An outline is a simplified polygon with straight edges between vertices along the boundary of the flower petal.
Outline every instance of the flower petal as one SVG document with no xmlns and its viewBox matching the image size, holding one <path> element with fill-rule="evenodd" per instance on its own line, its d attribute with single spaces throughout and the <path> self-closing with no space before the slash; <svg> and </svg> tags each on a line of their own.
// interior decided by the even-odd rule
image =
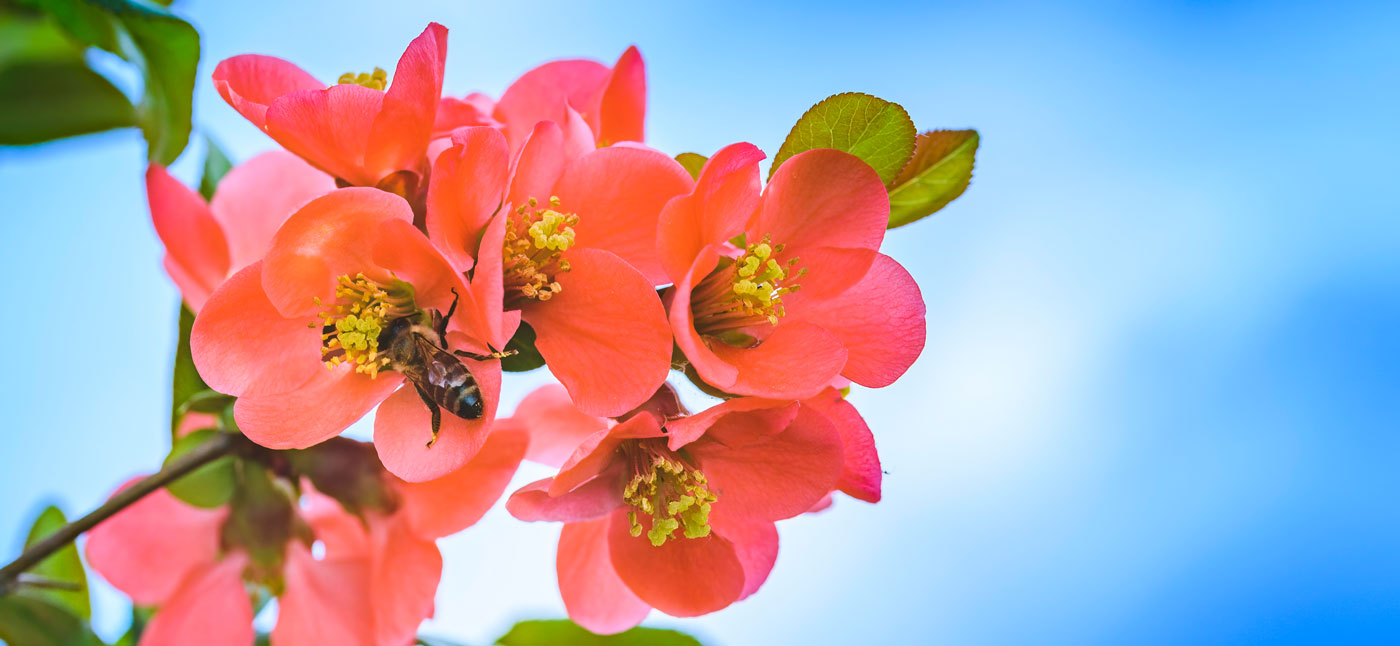
<svg viewBox="0 0 1400 646">
<path fill-rule="evenodd" d="M 502 203 L 507 182 L 509 159 L 506 140 L 497 129 L 486 127 L 461 128 L 452 134 L 453 146 L 440 155 L 434 165 L 427 201 L 426 229 L 430 237 L 458 271 L 470 270 L 478 247 L 481 231 Z"/>
<path fill-rule="evenodd" d="M 271 634 L 271 643 L 275 646 L 299 646 L 303 644 L 335 644 L 339 646 L 375 646 L 374 613 L 365 611 L 370 605 L 370 570 L 364 560 L 316 560 L 302 543 L 293 540 L 289 545 L 284 570 L 285 589 L 278 599 L 278 621 Z"/>
<path fill-rule="evenodd" d="M 555 476 L 548 489 L 551 496 L 559 496 L 605 472 L 615 460 L 617 447 L 623 440 L 640 438 L 661 437 L 663 432 L 656 419 L 650 415 L 636 415 L 608 429 L 594 434 L 581 443 Z"/>
<path fill-rule="evenodd" d="M 392 393 L 404 382 L 398 373 L 386 372 L 374 377 L 354 372 L 347 363 L 332 369 L 321 368 L 307 383 L 289 391 L 273 393 L 244 393 L 234 404 L 234 415 L 240 430 L 251 440 L 265 447 L 276 449 L 296 449 L 305 448 L 336 436 L 361 418 Z"/>
<path fill-rule="evenodd" d="M 472 93 L 461 99 L 450 97 L 443 97 L 438 105 L 434 123 L 434 132 L 442 135 L 461 127 L 484 126 L 500 129 L 504 126 L 491 115 L 496 103 L 488 96 L 481 93 Z"/>
<path fill-rule="evenodd" d="M 506 200 L 513 207 L 525 206 L 531 197 L 541 203 L 546 203 L 553 194 L 553 187 L 563 173 L 567 159 L 565 152 L 565 134 L 559 123 L 552 121 L 542 121 L 535 124 L 522 141 L 511 172 L 510 185 Z"/>
<path fill-rule="evenodd" d="M 431 539 L 452 535 L 475 524 L 498 500 L 511 480 L 524 456 L 528 438 L 522 431 L 511 430 L 507 424 L 498 423 L 479 452 L 465 466 L 438 479 L 417 483 L 402 483 L 397 487 L 403 497 L 400 511 L 413 531 L 422 538 Z"/>
<path fill-rule="evenodd" d="M 600 518 L 592 521 L 569 523 L 564 526 L 559 540 L 556 564 L 560 592 L 570 619 L 586 629 L 597 634 L 612 634 L 624 631 L 637 625 L 649 614 L 651 607 L 637 597 L 619 577 L 612 565 L 608 544 L 609 518 Z"/>
<path fill-rule="evenodd" d="M 674 159 L 654 150 L 629 146 L 597 149 L 582 156 L 569 164 L 553 191 L 561 200 L 560 210 L 578 214 L 579 222 L 575 227 L 577 248 L 595 248 L 613 252 L 635 267 L 655 285 L 671 282 L 660 264 L 657 248 L 658 219 L 663 208 L 671 198 L 690 192 L 694 184 L 688 172 Z"/>
<path fill-rule="evenodd" d="M 194 643 L 211 646 L 247 646 L 255 640 L 252 605 L 242 583 L 242 572 L 247 563 L 246 557 L 237 553 L 216 564 L 212 563 L 191 573 L 174 593 L 151 618 L 145 628 L 140 642 L 142 646 L 176 646 Z"/>
<path fill-rule="evenodd" d="M 227 238 L 231 267 L 235 271 L 261 259 L 265 255 L 278 228 L 295 212 L 312 199 L 333 191 L 336 187 L 332 178 L 286 151 L 276 150 L 258 155 L 231 170 L 220 180 L 210 205 L 213 217 L 220 223 Z"/>
<path fill-rule="evenodd" d="M 431 447 L 426 446 L 431 437 L 431 414 L 411 384 L 388 398 L 380 407 L 375 417 L 374 445 L 385 468 L 407 482 L 424 482 L 447 476 L 470 462 L 486 443 L 499 403 L 501 371 L 499 361 L 481 362 L 463 358 L 462 362 L 474 376 L 485 404 L 484 416 L 475 420 L 465 420 L 445 410 L 441 411 L 439 437 Z"/>
<path fill-rule="evenodd" d="M 701 538 L 673 538 L 657 548 L 644 536 L 632 537 L 627 511 L 619 510 L 611 516 L 608 529 L 608 545 L 612 563 L 619 577 L 642 601 L 663 612 L 678 617 L 698 616 L 722 609 L 737 600 L 743 593 L 745 585 L 745 571 L 730 541 L 714 533 Z M 638 515 L 645 532 L 650 528 L 651 516 Z"/>
<path fill-rule="evenodd" d="M 738 143 L 723 148 L 707 161 L 701 171 L 692 193 L 672 199 L 664 208 L 659 221 L 658 246 L 661 259 L 671 277 L 678 281 L 704 246 L 723 243 L 744 232 L 760 201 L 760 182 L 758 163 L 766 156 L 757 147 L 747 143 Z"/>
<path fill-rule="evenodd" d="M 225 59 L 218 64 L 212 75 L 214 86 L 221 96 L 236 110 L 260 129 L 266 128 L 265 113 L 276 98 L 296 91 L 320 89 L 326 86 L 294 64 L 276 57 L 250 54 Z"/>
<path fill-rule="evenodd" d="M 767 338 L 752 348 L 739 348 L 720 341 L 713 342 L 710 347 L 718 359 L 737 368 L 738 374 L 733 384 L 722 387 L 732 393 L 774 398 L 801 398 L 816 395 L 839 374 L 847 359 L 847 352 L 838 337 L 821 327 L 800 321 L 792 322 L 781 321 Z"/>
<path fill-rule="evenodd" d="M 183 579 L 213 563 L 218 555 L 220 529 L 227 515 L 227 509 L 200 509 L 180 501 L 165 489 L 157 489 L 88 531 L 85 549 L 88 564 L 112 585 L 141 605 L 157 605 L 170 599 Z M 118 493 L 136 482 L 134 478 L 117 489 Z"/>
<path fill-rule="evenodd" d="M 744 590 L 739 599 L 744 599 L 756 592 L 766 580 L 776 561 L 779 549 L 779 537 L 775 524 L 768 522 L 741 524 L 728 523 L 721 509 L 710 518 L 715 532 L 731 542 L 745 572 L 745 583 Z"/>
<path fill-rule="evenodd" d="M 443 561 L 437 546 L 432 540 L 418 536 L 402 522 L 389 522 L 388 526 L 377 530 L 383 533 L 381 548 L 375 552 L 368 590 L 374 622 L 375 644 L 412 644 L 422 622 L 433 614 L 435 594 L 441 577 Z"/>
<path fill-rule="evenodd" d="M 442 87 L 447 45 L 447 29 L 439 23 L 430 23 L 421 34 L 410 43 L 399 60 L 390 85 L 384 93 L 382 107 L 369 131 L 369 140 L 364 166 L 382 177 L 399 169 L 418 170 L 421 166 L 432 131 Z"/>
<path fill-rule="evenodd" d="M 601 416 L 620 416 L 648 399 L 665 380 L 670 368 L 672 340 L 664 309 L 647 279 L 613 253 L 595 249 L 578 249 L 566 254 L 572 269 L 554 277 L 563 288 L 548 301 L 533 302 L 522 309 L 522 316 L 537 333 L 536 346 L 553 374 L 568 390 L 576 407 L 584 413 Z"/>
<path fill-rule="evenodd" d="M 794 250 L 817 247 L 857 248 L 878 250 L 883 239 L 889 215 L 888 195 L 876 172 L 858 157 L 835 149 L 813 149 L 791 157 L 775 172 L 764 193 L 762 207 L 753 226 L 754 233 L 771 235 L 775 243 L 782 243 Z"/>
<path fill-rule="evenodd" d="M 714 505 L 736 524 L 748 524 L 785 519 L 804 513 L 836 486 L 843 469 L 843 457 L 841 437 L 831 422 L 814 408 L 802 407 L 790 425 L 780 433 L 757 435 L 762 429 L 753 425 L 714 427 L 707 433 L 704 441 L 690 444 L 690 452 L 698 461 L 718 500 Z"/>
<path fill-rule="evenodd" d="M 179 268 L 168 273 L 196 312 L 230 272 L 229 247 L 224 231 L 201 196 L 170 175 L 163 166 L 152 164 L 147 168 L 146 177 L 147 195 L 154 227 L 167 251 L 167 267 Z"/>
<path fill-rule="evenodd" d="M 323 89 L 301 90 L 280 96 L 270 104 L 266 112 L 267 132 L 271 137 L 290 151 L 333 176 L 356 186 L 374 186 L 384 175 L 377 169 L 366 167 L 366 150 L 371 130 L 384 102 L 384 92 L 353 84 L 339 84 Z"/>
<path fill-rule="evenodd" d="M 561 521 L 565 522 L 586 521 L 601 518 L 623 505 L 622 494 L 624 481 L 621 463 L 611 466 L 594 478 L 570 490 L 553 497 L 547 492 L 552 479 L 543 479 L 527 485 L 514 493 L 507 501 L 507 510 L 517 519 L 528 522 L 545 521 Z"/>
<path fill-rule="evenodd" d="M 526 459 L 557 468 L 568 458 L 583 440 L 596 432 L 607 428 L 607 420 L 583 413 L 575 407 L 566 390 L 558 384 L 548 384 L 531 392 L 518 404 L 512 418 L 529 434 L 529 448 L 526 454 Z"/>
<path fill-rule="evenodd" d="M 574 59 L 546 63 L 527 72 L 509 86 L 496 104 L 494 117 L 503 123 L 512 150 L 518 150 L 537 122 L 546 120 L 563 121 L 565 106 L 572 105 L 581 110 L 594 112 L 589 104 L 598 102 L 599 91 L 609 74 L 609 69 L 597 61 Z"/>
<path fill-rule="evenodd" d="M 881 493 L 882 469 L 872 432 L 857 410 L 834 389 L 829 389 L 816 397 L 804 401 L 803 405 L 814 409 L 822 414 L 834 425 L 841 437 L 843 447 L 844 463 L 842 474 L 837 486 L 842 491 L 855 498 L 872 503 L 880 502 Z"/>
<path fill-rule="evenodd" d="M 727 390 L 732 387 L 738 377 L 738 369 L 718 356 L 696 330 L 690 303 L 694 284 L 701 280 L 717 267 L 719 256 L 714 245 L 710 245 L 700 251 L 690 268 L 667 294 L 668 321 L 672 330 L 674 341 L 701 378 L 706 382 L 722 390 Z"/>
<path fill-rule="evenodd" d="M 698 413 L 670 421 L 666 424 L 669 437 L 668 446 L 673 450 L 677 450 L 701 438 L 708 430 L 717 425 L 721 426 L 716 432 L 733 437 L 738 429 L 743 429 L 744 435 L 754 437 L 782 431 L 789 425 L 798 412 L 796 402 L 749 397 L 741 397 L 724 401 Z"/>
<path fill-rule="evenodd" d="M 621 141 L 644 141 L 644 125 L 646 105 L 646 87 L 645 64 L 637 48 L 631 45 L 620 57 L 611 70 L 603 89 L 599 111 L 599 126 L 597 140 L 605 145 Z"/>
</svg>

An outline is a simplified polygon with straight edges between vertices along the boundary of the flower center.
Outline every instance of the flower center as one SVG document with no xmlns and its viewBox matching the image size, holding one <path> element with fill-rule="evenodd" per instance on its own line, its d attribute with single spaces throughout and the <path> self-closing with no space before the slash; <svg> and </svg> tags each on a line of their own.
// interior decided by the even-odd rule
<svg viewBox="0 0 1400 646">
<path fill-rule="evenodd" d="M 559 211 L 560 199 L 551 196 L 548 207 L 539 207 L 537 200 L 532 198 L 508 215 L 503 246 L 503 281 L 508 305 L 517 307 L 529 300 L 547 301 L 563 288 L 554 278 L 557 273 L 570 271 L 569 262 L 561 257 L 575 242 L 574 226 L 580 221 L 577 215 Z"/>
<path fill-rule="evenodd" d="M 695 287 L 691 296 L 691 305 L 697 331 L 709 335 L 721 335 L 766 322 L 775 325 L 784 312 L 782 301 L 784 295 L 797 291 L 800 286 L 795 281 L 807 272 L 805 268 L 795 268 L 798 258 L 792 258 L 785 264 L 779 262 L 775 255 L 782 252 L 783 245 L 772 245 L 767 235 L 760 242 L 747 244 L 743 252 L 734 260 L 722 259 L 719 265 Z"/>
<path fill-rule="evenodd" d="M 678 530 L 682 530 L 686 538 L 701 538 L 710 534 L 709 515 L 712 504 L 718 499 L 707 487 L 707 482 L 702 472 L 680 455 L 666 448 L 666 438 L 648 438 L 625 444 L 621 450 L 629 461 L 633 475 L 624 488 L 623 500 L 634 509 L 627 512 L 633 537 L 642 535 L 644 527 L 638 520 L 638 511 L 651 517 L 651 529 L 645 532 L 653 546 L 662 546 Z"/>
<path fill-rule="evenodd" d="M 377 90 L 384 90 L 388 83 L 388 78 L 385 70 L 375 66 L 373 73 L 358 73 L 348 72 L 341 75 L 338 79 L 337 84 L 353 84 Z"/>
<path fill-rule="evenodd" d="M 375 377 L 380 370 L 389 365 L 391 359 L 380 350 L 379 343 L 380 335 L 389 321 L 416 313 L 412 286 L 399 280 L 389 285 L 383 285 L 368 278 L 363 274 L 357 274 L 354 278 L 344 275 L 339 276 L 334 300 L 329 304 L 315 298 L 316 305 L 328 308 L 317 314 L 322 331 L 322 358 L 329 369 L 344 363 L 352 364 L 356 372 Z"/>
</svg>

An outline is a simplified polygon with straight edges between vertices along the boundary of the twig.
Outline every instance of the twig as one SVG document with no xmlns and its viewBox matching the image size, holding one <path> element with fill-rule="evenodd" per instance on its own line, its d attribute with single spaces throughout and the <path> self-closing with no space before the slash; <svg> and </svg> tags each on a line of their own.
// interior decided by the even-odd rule
<svg viewBox="0 0 1400 646">
<path fill-rule="evenodd" d="M 12 562 L 0 569 L 0 597 L 12 593 L 18 586 L 21 574 L 76 539 L 80 535 L 149 494 L 177 480 L 202 466 L 230 453 L 239 446 L 243 437 L 232 433 L 220 433 L 215 437 L 173 460 L 158 472 L 139 481 L 119 492 L 92 512 L 66 525 L 32 545 Z"/>
</svg>

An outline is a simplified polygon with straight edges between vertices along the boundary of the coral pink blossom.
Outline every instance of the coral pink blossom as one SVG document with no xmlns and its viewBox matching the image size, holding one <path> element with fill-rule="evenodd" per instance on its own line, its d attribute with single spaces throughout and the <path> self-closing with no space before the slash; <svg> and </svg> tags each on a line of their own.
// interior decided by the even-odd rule
<svg viewBox="0 0 1400 646">
<path fill-rule="evenodd" d="M 637 47 L 629 47 L 611 68 L 592 60 L 575 59 L 550 62 L 528 71 L 508 87 L 494 107 L 493 116 L 502 124 L 513 151 L 519 150 L 540 121 L 567 122 L 573 112 L 587 124 L 592 135 L 591 142 L 601 147 L 624 141 L 640 142 L 644 140 L 644 123 L 646 104 L 645 65 Z"/>
<path fill-rule="evenodd" d="M 500 384 L 499 361 L 451 355 L 459 349 L 479 357 L 487 351 L 479 331 L 487 328 L 463 279 L 412 224 L 412 209 L 401 197 L 375 189 L 346 187 L 312 201 L 290 217 L 274 237 L 266 257 L 237 273 L 214 292 L 195 322 L 190 343 L 195 365 L 212 389 L 239 397 L 234 410 L 239 428 L 253 441 L 271 448 L 304 448 L 334 436 L 383 401 L 375 422 L 375 445 L 387 469 L 407 480 L 432 480 L 458 468 L 472 457 L 486 439 L 495 412 Z M 475 414 L 455 415 L 445 400 L 440 401 L 440 440 L 428 446 L 433 433 L 427 400 L 434 394 L 474 398 Z M 463 379 L 447 372 L 457 360 L 471 373 Z M 432 361 L 419 350 L 418 338 L 437 348 Z M 453 379 L 475 387 L 445 390 L 445 382 Z M 459 306 L 444 330 L 438 329 L 455 302 Z"/>
<path fill-rule="evenodd" d="M 470 463 L 443 478 L 425 483 L 408 483 L 385 476 L 395 502 L 391 513 L 369 511 L 361 518 L 349 514 L 331 499 L 310 489 L 299 514 L 312 533 L 306 542 L 298 538 L 287 543 L 281 571 L 278 620 L 271 636 L 273 646 L 309 646 L 329 643 L 352 646 L 401 646 L 412 642 L 421 621 L 430 616 L 443 562 L 434 540 L 472 526 L 503 492 L 525 451 L 526 439 L 522 433 L 496 433 Z M 221 528 L 231 512 L 227 507 L 211 510 L 191 507 L 161 488 L 89 531 L 86 550 L 91 567 L 139 605 L 159 606 L 142 636 L 141 646 L 182 646 L 188 644 L 251 646 L 254 642 L 253 609 L 243 583 L 251 572 L 246 551 L 221 539 Z M 319 542 L 325 553 L 314 557 L 309 538 Z"/>
<path fill-rule="evenodd" d="M 672 342 L 665 314 L 652 286 L 666 279 L 655 250 L 656 223 L 662 208 L 673 197 L 690 191 L 693 181 L 676 161 L 658 152 L 635 145 L 593 149 L 585 125 L 541 121 L 533 127 L 513 165 L 505 137 L 494 128 L 460 128 L 452 135 L 453 146 L 437 157 L 428 203 L 426 227 L 433 241 L 458 270 L 471 270 L 472 289 L 488 325 L 515 311 L 535 332 L 538 351 L 581 409 L 594 415 L 620 415 L 641 403 L 663 382 L 671 364 Z"/>
<path fill-rule="evenodd" d="M 447 45 L 447 28 L 433 22 L 411 42 L 400 59 L 391 80 L 379 69 L 373 74 L 347 74 L 329 87 L 292 63 L 268 55 L 239 55 L 220 62 L 213 74 L 214 86 L 228 103 L 284 147 L 351 186 L 380 186 L 407 194 L 425 189 L 426 153 L 440 99 Z"/>
<path fill-rule="evenodd" d="M 333 179 L 288 152 L 271 151 L 257 156 L 229 171 L 219 183 L 212 200 L 207 204 L 200 195 L 169 175 L 164 167 L 151 164 L 146 173 L 147 195 L 156 232 L 167 249 L 164 266 L 191 309 L 197 312 L 213 291 L 234 272 L 258 260 L 266 252 L 273 234 L 286 218 L 311 199 L 335 189 Z"/>
<path fill-rule="evenodd" d="M 757 165 L 764 155 L 750 144 L 735 144 L 716 153 L 703 167 L 694 191 L 669 203 L 661 217 L 658 240 L 662 263 L 675 286 L 667 296 L 669 320 L 678 346 L 703 380 L 727 393 L 782 398 L 806 398 L 817 394 L 840 376 L 870 388 L 889 385 L 906 370 L 922 350 L 925 335 L 924 306 L 918 287 L 902 266 L 879 252 L 889 212 L 888 195 L 876 172 L 858 158 L 829 148 L 807 151 L 786 160 L 760 195 Z M 742 234 L 743 248 L 729 242 Z"/>
<path fill-rule="evenodd" d="M 618 422 L 595 420 L 606 427 L 583 438 L 555 477 L 532 483 L 513 494 L 506 506 L 517 519 L 565 522 L 558 549 L 558 584 L 571 619 L 596 633 L 616 633 L 638 624 L 652 607 L 675 616 L 694 616 L 716 611 L 755 592 L 768 576 L 778 553 L 776 521 L 806 512 L 837 487 L 843 472 L 843 439 L 837 427 L 817 408 L 797 402 L 740 397 L 692 416 L 659 416 L 646 409 Z M 534 412 L 523 425 L 532 436 L 531 453 L 546 451 L 536 444 L 576 444 L 584 429 L 576 411 L 554 410 Z M 552 395 L 536 402 L 555 409 L 567 406 Z"/>
</svg>

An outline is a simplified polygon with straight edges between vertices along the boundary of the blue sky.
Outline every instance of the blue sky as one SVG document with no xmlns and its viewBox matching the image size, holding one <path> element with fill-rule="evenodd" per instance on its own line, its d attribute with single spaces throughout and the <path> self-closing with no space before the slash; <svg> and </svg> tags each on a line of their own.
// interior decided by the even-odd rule
<svg viewBox="0 0 1400 646">
<path fill-rule="evenodd" d="M 816 100 L 841 91 L 865 91 L 904 104 L 920 127 L 977 127 L 983 137 L 972 189 L 938 216 L 889 234 L 885 248 L 918 278 L 928 305 L 929 341 L 922 358 L 899 384 L 852 395 L 875 431 L 888 473 L 879 506 L 842 499 L 830 512 L 784 523 L 778 567 L 759 595 L 697 620 L 650 619 L 701 635 L 714 644 L 909 643 L 1200 643 L 1393 642 L 1400 638 L 1400 516 L 1394 503 L 1400 454 L 1400 232 L 1394 176 L 1400 73 L 1400 7 L 1378 3 L 1162 2 L 1151 8 L 1088 3 L 933 6 L 929 4 L 555 4 L 381 3 L 190 2 L 177 5 L 205 38 L 195 121 L 240 160 L 273 145 L 220 100 L 206 79 L 218 59 L 248 51 L 291 58 L 323 79 L 392 62 L 430 19 L 449 26 L 448 90 L 500 92 L 515 76 L 542 60 L 580 55 L 611 61 L 630 43 L 640 45 L 650 73 L 649 143 L 672 154 L 749 140 L 773 154 L 794 119 Z M 0 153 L 0 179 L 9 213 L 0 270 L 11 276 L 9 369 L 0 377 L 7 420 L 0 483 L 0 544 L 14 548 L 41 500 L 59 501 L 70 513 L 91 508 L 125 477 L 156 466 L 165 453 L 169 361 L 177 296 L 163 275 L 140 184 L 144 149 L 134 132 L 121 132 Z M 517 523 L 498 507 L 477 527 L 442 542 L 447 564 L 430 633 L 483 643 L 520 618 L 563 614 L 552 576 L 556 526 Z M 99 629 L 110 635 L 125 621 L 121 597 L 104 588 L 96 610 Z M 549 377 L 539 372 L 507 385 L 510 404 Z M 175 168 L 191 179 L 196 153 Z"/>
</svg>

